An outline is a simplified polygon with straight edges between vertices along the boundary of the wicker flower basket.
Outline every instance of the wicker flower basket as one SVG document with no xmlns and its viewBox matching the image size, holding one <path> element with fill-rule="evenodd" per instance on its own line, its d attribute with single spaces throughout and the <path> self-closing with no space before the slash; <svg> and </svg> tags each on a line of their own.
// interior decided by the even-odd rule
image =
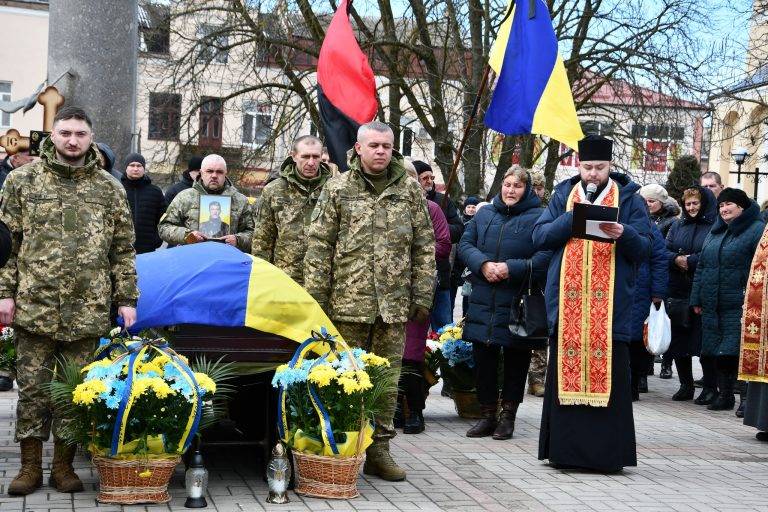
<svg viewBox="0 0 768 512">
<path fill-rule="evenodd" d="M 459 391 L 454 389 L 452 392 L 452 397 L 454 401 L 455 408 L 459 416 L 459 417 L 467 419 L 477 419 L 482 418 L 482 412 L 479 403 L 477 399 L 476 392 L 472 391 Z"/>
<path fill-rule="evenodd" d="M 181 460 L 178 456 L 169 458 L 142 460 L 130 460 L 116 459 L 94 455 L 93 460 L 99 474 L 99 493 L 96 499 L 102 503 L 132 504 L 147 503 L 165 503 L 170 501 L 170 496 L 168 492 L 168 485 L 176 467 Z M 147 470 L 152 473 L 144 477 L 139 475 Z"/>
<path fill-rule="evenodd" d="M 360 467 L 365 458 L 364 452 L 355 457 L 332 457 L 301 453 L 293 451 L 294 466 L 296 471 L 296 482 L 295 493 L 315 497 L 337 499 L 350 499 L 358 496 L 357 483 Z"/>
</svg>

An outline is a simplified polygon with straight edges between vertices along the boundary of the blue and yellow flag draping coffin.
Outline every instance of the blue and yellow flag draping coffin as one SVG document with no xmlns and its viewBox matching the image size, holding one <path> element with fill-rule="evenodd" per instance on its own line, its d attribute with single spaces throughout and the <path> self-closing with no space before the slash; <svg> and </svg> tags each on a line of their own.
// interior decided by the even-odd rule
<svg viewBox="0 0 768 512">
<path fill-rule="evenodd" d="M 510 0 L 507 11 L 508 15 L 500 27 L 494 44 L 489 55 L 489 64 L 498 77 L 491 101 L 484 118 L 486 126 L 498 132 L 508 135 L 537 134 L 545 135 L 564 143 L 575 149 L 578 141 L 584 137 L 577 117 L 572 94 L 563 62 L 558 52 L 558 43 L 553 29 L 549 12 L 543 0 L 533 0 L 535 10 L 529 13 L 531 0 Z"/>
<path fill-rule="evenodd" d="M 137 322 L 131 329 L 132 333 L 147 328 L 184 324 L 195 324 L 230 327 L 248 327 L 281 336 L 302 343 L 314 332 L 326 328 L 329 333 L 340 338 L 339 333 L 314 299 L 285 273 L 268 262 L 244 253 L 229 245 L 216 242 L 206 242 L 138 255 L 136 261 L 140 295 L 137 307 Z"/>
</svg>

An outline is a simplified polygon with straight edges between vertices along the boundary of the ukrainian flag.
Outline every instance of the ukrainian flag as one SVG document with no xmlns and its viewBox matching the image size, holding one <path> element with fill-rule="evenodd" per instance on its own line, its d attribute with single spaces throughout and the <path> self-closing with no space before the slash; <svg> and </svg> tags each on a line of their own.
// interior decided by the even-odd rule
<svg viewBox="0 0 768 512">
<path fill-rule="evenodd" d="M 338 332 L 318 304 L 304 289 L 281 270 L 265 261 L 245 253 L 229 245 L 216 242 L 205 242 L 137 255 L 136 265 L 140 295 L 137 306 L 137 321 L 130 331 L 137 332 L 146 328 L 161 327 L 179 324 L 198 324 L 231 327 L 248 327 L 281 336 L 302 343 L 324 327 L 331 335 L 339 336 Z"/>
<path fill-rule="evenodd" d="M 507 12 L 509 14 L 500 27 L 489 57 L 489 64 L 498 77 L 490 104 L 485 114 L 485 123 L 489 128 L 507 135 L 537 134 L 546 135 L 576 149 L 578 141 L 584 137 L 576 113 L 571 90 L 562 60 L 558 52 L 558 45 L 548 10 L 543 0 L 510 0 Z"/>
</svg>

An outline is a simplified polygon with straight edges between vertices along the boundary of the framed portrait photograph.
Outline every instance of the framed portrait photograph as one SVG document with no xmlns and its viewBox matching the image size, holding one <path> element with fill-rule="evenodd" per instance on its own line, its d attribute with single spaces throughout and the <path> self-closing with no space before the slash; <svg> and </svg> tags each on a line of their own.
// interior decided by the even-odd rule
<svg viewBox="0 0 768 512">
<path fill-rule="evenodd" d="M 220 238 L 231 233 L 230 223 L 231 211 L 231 197 L 220 195 L 200 195 L 198 226 L 198 230 L 206 237 L 211 239 Z"/>
</svg>

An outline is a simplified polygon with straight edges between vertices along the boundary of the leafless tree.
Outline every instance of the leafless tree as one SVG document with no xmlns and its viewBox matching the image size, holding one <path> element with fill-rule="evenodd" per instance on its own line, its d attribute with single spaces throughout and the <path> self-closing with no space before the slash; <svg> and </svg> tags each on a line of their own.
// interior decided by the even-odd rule
<svg viewBox="0 0 768 512">
<path fill-rule="evenodd" d="M 411 0 L 395 4 L 390 0 L 358 1 L 350 11 L 362 49 L 367 52 L 379 81 L 380 119 L 390 123 L 398 136 L 407 129 L 416 133 L 415 144 L 433 144 L 434 160 L 447 178 L 460 137 L 475 101 L 491 44 L 508 4 L 502 0 Z M 264 159 L 285 134 L 296 134 L 309 118 L 322 134 L 313 82 L 314 67 L 336 0 L 170 0 L 172 38 L 185 49 L 167 59 L 165 84 L 179 90 L 194 91 L 198 99 L 189 109 L 185 124 L 189 139 L 196 135 L 193 122 L 208 84 L 224 81 L 216 55 L 227 54 L 229 73 L 237 70 L 220 96 L 228 105 L 257 93 L 267 95 L 279 111 L 273 116 L 279 121 L 269 138 L 243 158 Z M 617 108 L 603 108 L 595 96 L 606 84 L 621 83 L 637 90 L 650 89 L 674 98 L 700 101 L 708 94 L 704 77 L 723 55 L 716 43 L 705 39 L 709 12 L 718 1 L 702 2 L 695 0 L 547 0 L 579 112 L 609 118 L 629 115 Z M 488 151 L 495 136 L 482 125 L 482 113 L 490 98 L 490 88 L 480 100 L 481 110 L 462 155 L 463 191 L 473 195 L 484 191 L 486 168 L 495 173 L 494 188 L 514 157 L 526 166 L 543 161 L 548 184 L 552 183 L 561 154 L 559 142 L 535 136 L 506 137 L 495 155 Z M 640 93 L 635 96 L 634 113 L 648 100 Z M 203 33 L 194 29 L 203 19 L 209 28 Z M 462 188 L 458 183 L 451 194 L 460 195 Z M 631 138 L 631 132 L 615 134 Z"/>
</svg>

